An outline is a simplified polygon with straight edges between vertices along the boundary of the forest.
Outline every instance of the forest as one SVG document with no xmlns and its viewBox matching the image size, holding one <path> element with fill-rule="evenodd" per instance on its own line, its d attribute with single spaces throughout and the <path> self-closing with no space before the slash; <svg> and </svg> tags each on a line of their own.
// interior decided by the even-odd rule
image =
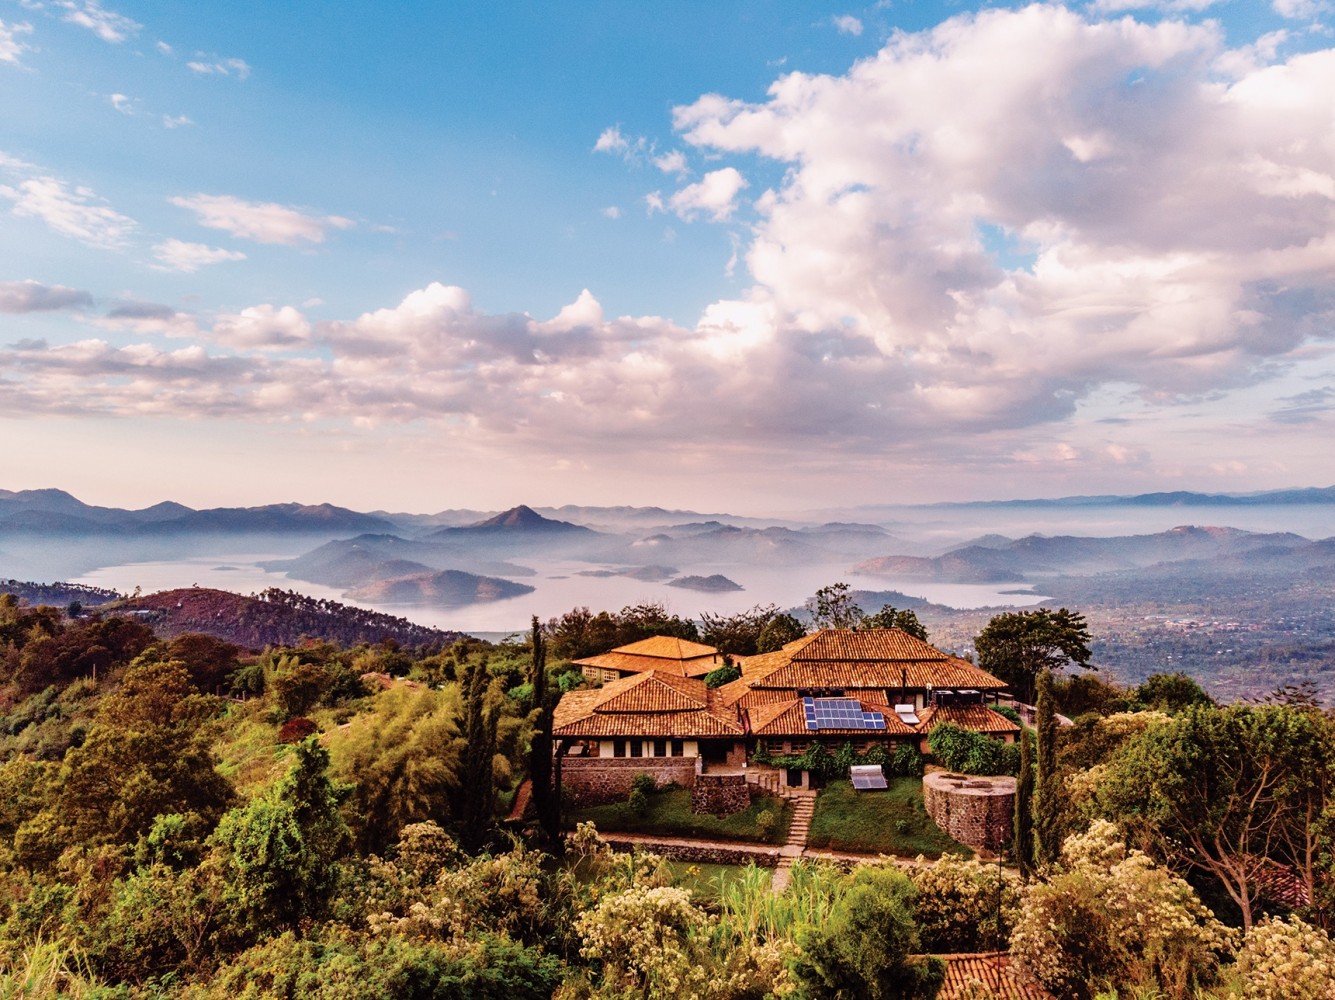
<svg viewBox="0 0 1335 1000">
<path fill-rule="evenodd" d="M 1005 865 L 947 855 L 932 865 L 873 858 L 854 866 L 798 862 L 786 891 L 772 892 L 768 870 L 742 867 L 711 880 L 651 852 L 613 852 L 591 826 L 554 823 L 507 820 L 521 781 L 551 759 L 545 719 L 556 698 L 585 681 L 569 659 L 657 633 L 706 640 L 743 656 L 801 626 L 772 607 L 692 623 L 651 604 L 595 614 L 578 608 L 507 644 L 466 638 L 419 646 L 310 638 L 253 651 L 203 633 L 160 634 L 138 617 L 0 599 L 0 997 L 181 998 L 545 997 L 586 998 L 936 997 L 945 979 L 944 954 L 1001 951 L 1056 998 L 1334 998 L 1335 719 L 1304 689 L 1287 689 L 1259 702 L 1223 705 L 1182 675 L 1158 675 L 1131 689 L 1098 678 L 1081 615 L 1000 616 L 978 637 L 979 664 L 1035 691 L 1038 718 L 1012 752 L 993 754 L 943 732 L 932 747 L 952 768 L 1019 772 L 1015 838 Z M 826 623 L 922 628 L 902 612 L 854 613 L 837 587 L 824 590 Z"/>
</svg>

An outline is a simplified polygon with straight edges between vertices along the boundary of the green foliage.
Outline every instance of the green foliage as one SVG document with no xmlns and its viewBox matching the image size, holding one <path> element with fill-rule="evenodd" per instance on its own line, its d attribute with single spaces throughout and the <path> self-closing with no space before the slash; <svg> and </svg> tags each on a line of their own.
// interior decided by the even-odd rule
<svg viewBox="0 0 1335 1000">
<path fill-rule="evenodd" d="M 1057 671 L 1069 663 L 1090 669 L 1089 631 L 1083 615 L 1063 608 L 1055 611 L 1045 607 L 1030 611 L 1008 612 L 995 616 L 975 639 L 980 667 L 1005 681 L 1021 702 L 1033 704 L 1037 677 L 1044 670 Z"/>
<path fill-rule="evenodd" d="M 1171 714 L 1176 714 L 1195 706 L 1211 706 L 1215 703 L 1196 681 L 1182 673 L 1152 674 L 1135 690 L 1135 698 L 1149 708 Z"/>
<path fill-rule="evenodd" d="M 550 653 L 555 659 L 576 660 L 657 635 L 664 635 L 694 641 L 701 640 L 695 623 L 670 613 L 662 603 L 650 602 L 639 605 L 623 607 L 618 613 L 603 611 L 595 615 L 586 607 L 576 608 L 559 617 L 550 619 L 543 629 L 550 643 Z"/>
<path fill-rule="evenodd" d="M 1033 811 L 1034 773 L 1032 737 L 1028 729 L 1020 732 L 1020 754 L 1013 817 L 1012 852 L 1022 877 L 1026 879 L 1033 873 L 1035 866 L 1034 819 Z"/>
<path fill-rule="evenodd" d="M 757 638 L 756 649 L 757 653 L 767 653 L 779 650 L 789 643 L 801 638 L 805 635 L 805 629 L 801 622 L 791 614 L 779 613 L 774 616 L 762 629 Z"/>
<path fill-rule="evenodd" d="M 856 626 L 860 629 L 881 629 L 896 628 L 924 641 L 928 641 L 928 632 L 913 610 L 905 609 L 897 609 L 887 604 L 882 607 L 880 611 L 875 614 L 867 616 Z"/>
<path fill-rule="evenodd" d="M 944 982 L 945 966 L 940 959 L 913 957 L 920 947 L 912 912 L 915 889 L 910 878 L 889 868 L 862 866 L 854 871 L 839 903 L 823 924 L 803 927 L 797 938 L 802 952 L 796 957 L 792 970 L 802 996 L 846 1000 L 935 997 Z"/>
<path fill-rule="evenodd" d="M 1018 725 L 1023 725 L 1023 721 L 1020 715 L 1016 709 L 1009 705 L 990 705 L 989 708 L 994 712 L 1002 716 L 1012 722 Z"/>
<path fill-rule="evenodd" d="M 703 679 L 708 688 L 718 688 L 741 677 L 742 673 L 741 669 L 729 661 L 724 665 L 706 674 Z"/>
<path fill-rule="evenodd" d="M 229 905 L 236 911 L 248 931 L 258 938 L 269 928 L 295 927 L 302 919 L 317 917 L 323 912 L 336 885 L 337 871 L 334 863 L 346 848 L 350 835 L 338 809 L 341 791 L 328 777 L 329 754 L 313 736 L 293 747 L 294 761 L 288 773 L 256 801 L 225 814 L 211 840 L 221 853 Z"/>
<path fill-rule="evenodd" d="M 961 953 L 1003 950 L 1008 947 L 1011 930 L 1021 911 L 1021 894 L 1019 881 L 995 863 L 985 863 L 947 853 L 934 864 L 916 866 L 909 874 L 917 890 L 914 911 L 923 950 L 930 953 Z"/>
<path fill-rule="evenodd" d="M 494 704 L 489 704 L 486 663 L 483 659 L 470 665 L 464 681 L 464 703 L 459 725 L 464 737 L 459 769 L 460 787 L 458 816 L 461 841 L 467 851 L 476 852 L 489 836 L 493 821 L 494 797 L 493 773 L 497 731 L 497 712 Z"/>
<path fill-rule="evenodd" d="M 718 837 L 756 842 L 782 843 L 786 833 L 792 809 L 785 800 L 770 796 L 754 798 L 748 808 L 724 817 L 692 812 L 690 789 L 672 786 L 648 794 L 642 811 L 637 811 L 627 802 L 614 803 L 571 810 L 568 817 L 575 822 L 590 822 L 605 832 L 648 832 L 666 835 L 709 838 Z M 766 809 L 779 818 L 769 837 L 762 836 L 757 825 L 758 815 Z"/>
<path fill-rule="evenodd" d="M 856 629 L 865 617 L 865 612 L 853 602 L 850 585 L 844 582 L 839 582 L 819 589 L 805 604 L 805 609 L 810 617 L 813 630 L 830 629 Z"/>
<path fill-rule="evenodd" d="M 1034 860 L 1040 865 L 1047 864 L 1055 860 L 1061 848 L 1060 823 L 1061 803 L 1064 798 L 1060 775 L 1057 769 L 1057 726 L 1053 693 L 1053 681 L 1051 671 L 1046 669 L 1039 674 L 1037 681 L 1037 701 L 1035 717 L 1036 737 L 1036 750 L 1034 762 L 1033 819 Z"/>
<path fill-rule="evenodd" d="M 1012 955 L 1054 995 L 1086 1000 L 1102 989 L 1117 989 L 1130 984 L 1153 986 L 1173 1000 L 1190 997 L 1197 987 L 1210 985 L 1216 978 L 1220 960 L 1231 948 L 1231 934 L 1200 901 L 1190 886 L 1141 852 L 1127 849 L 1112 823 L 1098 822 L 1084 835 L 1068 838 L 1062 849 L 1062 869 L 1048 881 L 1032 886 L 1012 934 Z"/>
<path fill-rule="evenodd" d="M 1020 748 L 1018 744 L 1007 744 L 983 734 L 944 721 L 934 726 L 928 737 L 928 743 L 933 755 L 948 769 L 955 772 L 978 775 L 1014 775 L 1019 769 Z"/>
<path fill-rule="evenodd" d="M 749 656 L 766 650 L 759 649 L 760 639 L 766 628 L 778 617 L 782 617 L 776 605 L 757 605 L 748 610 L 731 615 L 712 614 L 706 611 L 700 615 L 701 625 L 700 638 L 702 642 L 717 648 L 725 655 L 738 656 Z"/>
<path fill-rule="evenodd" d="M 1335 943 L 1321 930 L 1294 916 L 1285 921 L 1266 918 L 1256 924 L 1246 935 L 1236 957 L 1238 974 L 1245 980 L 1249 1000 L 1335 1000 Z"/>
</svg>

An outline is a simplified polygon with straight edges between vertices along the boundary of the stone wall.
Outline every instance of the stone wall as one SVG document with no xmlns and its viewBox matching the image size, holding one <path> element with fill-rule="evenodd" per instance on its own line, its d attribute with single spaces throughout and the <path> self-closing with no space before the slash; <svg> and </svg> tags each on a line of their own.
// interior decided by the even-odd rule
<svg viewBox="0 0 1335 1000">
<path fill-rule="evenodd" d="M 1011 777 L 977 777 L 938 771 L 928 773 L 923 780 L 924 803 L 927 812 L 940 828 L 958 841 L 975 848 L 997 851 L 1012 839 L 1016 780 Z"/>
<path fill-rule="evenodd" d="M 583 757 L 562 757 L 560 763 L 563 795 L 568 795 L 571 803 L 578 807 L 624 801 L 628 798 L 634 776 L 643 773 L 650 775 L 658 787 L 674 783 L 691 788 L 696 778 L 696 757 L 594 758 Z"/>
<path fill-rule="evenodd" d="M 675 860 L 703 864 L 745 865 L 752 862 L 761 867 L 777 867 L 781 857 L 779 848 L 759 845 L 750 849 L 725 847 L 718 845 L 706 846 L 702 845 L 640 840 L 632 841 L 618 840 L 616 834 L 599 835 L 612 849 L 621 852 L 636 850 L 648 851 Z"/>
<path fill-rule="evenodd" d="M 751 800 L 751 788 L 744 775 L 713 775 L 703 774 L 695 777 L 695 783 L 692 790 L 691 807 L 693 812 L 725 816 L 741 811 L 749 807 Z"/>
</svg>

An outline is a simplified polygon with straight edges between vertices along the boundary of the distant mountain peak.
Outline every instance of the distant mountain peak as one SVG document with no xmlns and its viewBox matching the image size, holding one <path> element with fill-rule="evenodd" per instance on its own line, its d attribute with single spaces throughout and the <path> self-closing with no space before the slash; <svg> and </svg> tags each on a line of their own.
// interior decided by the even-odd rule
<svg viewBox="0 0 1335 1000">
<path fill-rule="evenodd" d="M 470 526 L 467 530 L 490 530 L 551 531 L 588 530 L 572 523 L 544 517 L 528 506 L 522 504 Z"/>
</svg>

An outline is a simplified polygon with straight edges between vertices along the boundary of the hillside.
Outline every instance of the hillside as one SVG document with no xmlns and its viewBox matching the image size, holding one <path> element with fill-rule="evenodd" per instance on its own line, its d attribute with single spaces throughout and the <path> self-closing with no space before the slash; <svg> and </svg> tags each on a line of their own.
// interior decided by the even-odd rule
<svg viewBox="0 0 1335 1000">
<path fill-rule="evenodd" d="M 462 633 L 425 627 L 381 613 L 275 589 L 251 597 L 209 588 L 186 588 L 150 594 L 128 600 L 120 607 L 127 612 L 141 612 L 140 617 L 166 638 L 190 632 L 207 634 L 255 651 L 271 645 L 292 645 L 306 638 L 324 639 L 350 645 L 391 640 L 405 647 L 441 648 L 462 637 Z"/>
<path fill-rule="evenodd" d="M 533 592 L 535 587 L 499 578 L 482 576 L 455 570 L 417 573 L 379 580 L 351 591 L 348 596 L 360 601 L 398 605 L 427 605 L 437 607 L 455 607 L 502 600 Z"/>
</svg>

